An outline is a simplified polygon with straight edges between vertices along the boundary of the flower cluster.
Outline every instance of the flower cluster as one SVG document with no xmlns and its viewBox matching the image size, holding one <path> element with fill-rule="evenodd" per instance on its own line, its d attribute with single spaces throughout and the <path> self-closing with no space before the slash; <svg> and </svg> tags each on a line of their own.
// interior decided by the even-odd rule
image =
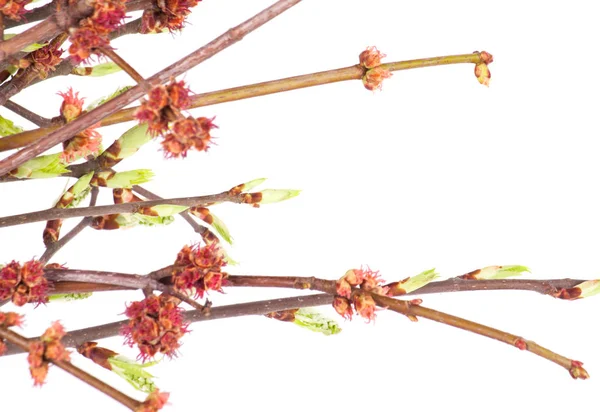
<svg viewBox="0 0 600 412">
<path fill-rule="evenodd" d="M 147 9 L 143 14 L 142 19 L 141 33 L 159 33 L 166 29 L 171 32 L 181 30 L 184 26 L 186 17 L 191 13 L 191 9 L 198 4 L 200 0 L 157 0 L 158 10 Z"/>
<path fill-rule="evenodd" d="M 0 0 L 0 12 L 5 16 L 13 20 L 20 20 L 24 14 L 28 12 L 25 8 L 27 4 L 31 3 L 31 0 Z"/>
<path fill-rule="evenodd" d="M 70 37 L 71 45 L 69 49 L 69 54 L 74 58 L 76 63 L 89 59 L 92 54 L 98 54 L 97 48 L 102 47 L 109 47 L 110 41 L 108 35 L 118 27 L 124 20 L 126 12 L 125 0 L 95 0 L 93 3 L 94 10 L 93 14 L 89 17 L 80 21 L 79 27 L 70 29 Z"/>
<path fill-rule="evenodd" d="M 21 327 L 23 320 L 23 316 L 14 312 L 0 312 L 0 327 L 7 328 L 17 326 Z M 0 356 L 5 353 L 7 348 L 5 342 L 0 337 Z"/>
<path fill-rule="evenodd" d="M 190 91 L 183 81 L 177 81 L 173 80 L 167 85 L 156 85 L 148 94 L 147 99 L 143 99 L 140 106 L 135 112 L 135 116 L 141 123 L 147 123 L 149 133 L 154 136 L 163 135 L 164 139 L 162 145 L 167 157 L 185 157 L 189 149 L 194 148 L 199 151 L 207 151 L 211 140 L 210 130 L 216 127 L 212 122 L 214 119 L 204 118 L 184 117 L 181 111 L 191 106 Z"/>
<path fill-rule="evenodd" d="M 86 156 L 90 155 L 94 155 L 98 153 L 101 147 L 102 137 L 99 132 L 95 130 L 98 125 L 95 125 L 80 132 L 72 138 L 63 142 L 63 151 L 61 154 L 61 158 L 64 162 L 69 163 Z M 70 88 L 64 93 L 60 92 L 58 93 L 63 99 L 60 109 L 60 115 L 63 120 L 68 123 L 80 116 L 83 112 L 83 98 L 79 98 L 79 94 Z"/>
<path fill-rule="evenodd" d="M 64 345 L 60 341 L 65 334 L 63 326 L 58 322 L 54 322 L 51 327 L 46 330 L 39 340 L 34 341 L 30 343 L 28 361 L 31 375 L 34 380 L 34 385 L 41 386 L 45 381 L 48 371 L 49 365 L 49 361 L 70 361 L 70 352 L 65 349 Z"/>
<path fill-rule="evenodd" d="M 359 55 L 360 65 L 366 70 L 362 78 L 363 85 L 369 90 L 373 91 L 378 89 L 381 90 L 383 80 L 391 77 L 392 75 L 390 71 L 381 67 L 381 59 L 387 55 L 381 53 L 376 47 L 370 46 Z"/>
<path fill-rule="evenodd" d="M 145 361 L 153 357 L 159 352 L 170 357 L 175 356 L 177 350 L 180 346 L 179 339 L 186 333 L 188 324 L 183 322 L 182 309 L 178 307 L 180 301 L 173 297 L 162 294 L 158 296 L 152 295 L 142 301 L 134 302 L 126 308 L 125 315 L 130 319 L 120 332 L 126 337 L 126 343 L 130 346 L 137 345 L 140 351 L 139 358 Z"/>
<path fill-rule="evenodd" d="M 37 71 L 39 77 L 43 79 L 47 78 L 49 71 L 54 71 L 56 67 L 62 60 L 61 56 L 64 51 L 60 47 L 60 42 L 51 42 L 49 44 L 30 53 L 27 58 L 20 61 L 20 66 L 25 65 L 32 68 L 36 73 Z"/>
<path fill-rule="evenodd" d="M 489 83 L 491 78 L 491 73 L 489 69 L 488 65 L 493 62 L 493 56 L 487 52 L 483 51 L 480 54 L 481 63 L 476 64 L 474 72 L 479 82 L 483 85 L 489 87 Z"/>
<path fill-rule="evenodd" d="M 352 305 L 356 313 L 369 321 L 375 319 L 375 313 L 376 303 L 370 294 L 359 291 L 353 292 L 353 287 L 359 287 L 364 291 L 382 295 L 388 295 L 389 288 L 383 285 L 384 281 L 381 278 L 378 271 L 373 271 L 368 267 L 365 269 L 352 269 L 347 271 L 336 283 L 336 295 L 333 302 L 334 309 L 344 318 L 351 319 L 353 314 Z"/>
<path fill-rule="evenodd" d="M 152 393 L 150 393 L 146 399 L 139 407 L 135 409 L 135 412 L 155 412 L 163 408 L 163 407 L 167 402 L 169 398 L 169 393 L 165 393 L 161 392 L 156 388 Z"/>
<path fill-rule="evenodd" d="M 212 243 L 206 246 L 202 247 L 198 245 L 188 246 L 184 246 L 178 254 L 174 266 L 172 277 L 173 284 L 176 290 L 181 291 L 187 291 L 195 289 L 196 297 L 202 298 L 205 292 L 209 290 L 222 291 L 222 284 L 228 273 L 221 272 L 221 268 L 227 264 L 225 258 L 223 251 L 218 243 Z"/>
<path fill-rule="evenodd" d="M 42 262 L 35 260 L 31 260 L 21 265 L 15 261 L 13 261 L 0 269 L 0 300 L 11 299 L 14 304 L 18 306 L 22 306 L 27 303 L 46 303 L 48 299 L 47 295 L 48 289 L 48 282 L 44 275 L 44 266 Z"/>
</svg>

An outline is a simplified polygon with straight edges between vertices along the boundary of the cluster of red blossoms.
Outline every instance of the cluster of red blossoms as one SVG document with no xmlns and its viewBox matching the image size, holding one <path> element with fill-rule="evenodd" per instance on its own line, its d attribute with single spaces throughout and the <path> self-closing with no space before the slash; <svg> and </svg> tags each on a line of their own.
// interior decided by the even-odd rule
<svg viewBox="0 0 600 412">
<path fill-rule="evenodd" d="M 222 284 L 228 273 L 221 272 L 221 268 L 227 264 L 222 250 L 218 243 L 212 243 L 206 246 L 202 247 L 198 245 L 188 246 L 184 246 L 178 254 L 174 266 L 172 278 L 174 288 L 179 291 L 189 291 L 195 288 L 195 296 L 202 298 L 207 290 L 213 290 L 222 292 Z"/>
<path fill-rule="evenodd" d="M 29 354 L 28 359 L 30 372 L 34 381 L 34 385 L 41 386 L 45 381 L 49 367 L 49 360 L 56 361 L 70 361 L 70 352 L 65 349 L 64 345 L 60 341 L 65 334 L 63 326 L 58 322 L 54 322 L 52 326 L 46 330 L 39 340 L 33 341 L 29 346 Z"/>
<path fill-rule="evenodd" d="M 336 295 L 333 302 L 333 306 L 337 313 L 347 319 L 351 319 L 353 314 L 352 305 L 358 315 L 370 321 L 375 319 L 376 304 L 371 295 L 360 291 L 353 292 L 353 287 L 360 287 L 362 290 L 382 295 L 388 295 L 389 288 L 383 285 L 384 281 L 380 276 L 378 271 L 373 271 L 368 267 L 365 269 L 352 269 L 347 271 L 336 283 Z"/>
<path fill-rule="evenodd" d="M 125 314 L 130 320 L 120 332 L 126 337 L 126 343 L 130 346 L 137 345 L 140 351 L 139 358 L 145 361 L 153 357 L 159 352 L 170 357 L 175 356 L 177 350 L 180 346 L 179 339 L 186 333 L 188 324 L 183 322 L 182 309 L 178 307 L 180 301 L 173 297 L 163 294 L 157 296 L 153 294 L 142 301 L 131 303 L 126 309 Z"/>
<path fill-rule="evenodd" d="M 369 90 L 373 91 L 382 89 L 382 81 L 392 76 L 390 71 L 381 67 L 381 59 L 387 55 L 381 53 L 376 47 L 370 46 L 359 55 L 360 65 L 366 69 L 362 79 L 363 85 Z"/>
<path fill-rule="evenodd" d="M 74 58 L 76 63 L 89 59 L 92 54 L 99 54 L 95 49 L 102 47 L 110 47 L 110 42 L 108 35 L 118 27 L 124 20 L 126 12 L 125 0 L 95 0 L 93 3 L 94 10 L 93 14 L 89 17 L 80 21 L 79 27 L 70 29 L 70 39 L 71 45 L 69 49 L 69 54 Z"/>
<path fill-rule="evenodd" d="M 47 302 L 48 282 L 44 275 L 44 266 L 42 262 L 35 260 L 31 260 L 21 265 L 17 262 L 13 261 L 0 269 L 0 300 L 11 299 L 14 304 L 18 306 L 22 306 L 27 303 L 36 303 L 38 304 Z"/>
<path fill-rule="evenodd" d="M 12 312 L 0 312 L 0 327 L 7 328 L 17 326 L 21 327 L 23 320 L 23 316 L 19 314 Z M 5 342 L 0 337 L 0 356 L 4 354 L 7 348 Z"/>
<path fill-rule="evenodd" d="M 180 30 L 184 27 L 185 19 L 191 12 L 191 8 L 196 6 L 200 0 L 157 0 L 157 9 L 148 9 L 144 11 L 142 18 L 141 33 L 161 33 L 165 28 L 171 32 Z"/>
<path fill-rule="evenodd" d="M 80 132 L 72 138 L 63 142 L 63 151 L 61 155 L 62 160 L 68 163 L 80 158 L 85 157 L 91 154 L 96 154 L 100 149 L 102 138 L 99 132 L 95 130 L 97 124 Z M 82 114 L 84 100 L 80 98 L 78 92 L 74 92 L 70 87 L 66 93 L 58 93 L 63 99 L 60 109 L 60 114 L 66 123 L 71 122 Z"/>
<path fill-rule="evenodd" d="M 135 116 L 140 122 L 148 124 L 149 132 L 155 136 L 161 135 L 165 138 L 162 143 L 163 149 L 168 157 L 185 157 L 189 149 L 193 148 L 199 151 L 207 151 L 211 140 L 210 130 L 216 127 L 209 118 L 203 117 L 197 118 L 183 116 L 181 112 L 191 105 L 190 91 L 183 81 L 172 80 L 168 85 L 156 85 L 148 94 L 147 99 L 142 100 L 141 105 L 135 112 Z"/>
<path fill-rule="evenodd" d="M 25 8 L 27 4 L 31 3 L 31 0 L 0 0 L 0 12 L 5 16 L 13 20 L 20 20 L 22 17 L 22 15 L 28 12 Z"/>
</svg>

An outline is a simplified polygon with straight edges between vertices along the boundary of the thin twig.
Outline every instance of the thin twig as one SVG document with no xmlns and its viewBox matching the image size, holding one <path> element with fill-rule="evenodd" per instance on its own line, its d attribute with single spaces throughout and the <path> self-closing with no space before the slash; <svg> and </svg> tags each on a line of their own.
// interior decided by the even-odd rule
<svg viewBox="0 0 600 412">
<path fill-rule="evenodd" d="M 192 97 L 190 108 L 197 108 L 293 90 L 351 80 L 360 80 L 364 74 L 364 69 L 359 64 L 349 67 L 308 74 L 221 90 L 199 94 Z M 393 71 L 452 64 L 466 63 L 473 64 L 481 62 L 481 53 L 468 54 L 437 57 L 395 62 L 382 64 L 381 67 Z M 38 129 L 0 138 L 0 152 L 22 147 L 35 141 L 57 127 L 45 129 Z M 100 121 L 100 127 L 135 120 L 134 113 L 139 107 L 134 107 L 120 110 L 106 117 Z"/>
<path fill-rule="evenodd" d="M 60 129 L 50 133 L 28 146 L 0 161 L 0 176 L 4 175 L 26 161 L 42 153 L 52 147 L 68 139 L 101 120 L 109 114 L 121 109 L 144 95 L 143 89 L 139 86 L 135 86 L 122 94 L 91 111 L 84 114 Z M 184 73 L 223 50 L 239 41 L 248 34 L 301 1 L 302 0 L 281 0 L 234 28 L 229 30 L 206 45 L 157 73 L 147 80 L 152 84 L 161 84 L 172 78 Z M 0 51 L 8 54 L 1 46 L 7 43 L 0 44 Z M 0 58 L 5 57 L 0 53 Z M 12 40 L 20 36 L 15 36 Z"/>
<path fill-rule="evenodd" d="M 93 216 L 99 216 L 111 214 L 130 213 L 137 213 L 143 208 L 159 205 L 172 205 L 192 207 L 194 206 L 205 207 L 215 203 L 222 202 L 244 203 L 244 194 L 233 195 L 228 192 L 223 192 L 219 194 L 191 197 L 143 201 L 91 207 L 72 208 L 62 209 L 52 208 L 40 211 L 5 217 L 0 218 L 0 227 L 6 227 L 29 223 L 59 219 L 66 219 L 78 217 Z"/>
<path fill-rule="evenodd" d="M 140 406 L 140 402 L 128 396 L 75 366 L 71 362 L 67 361 L 44 358 L 47 361 L 52 363 L 70 374 L 114 399 L 133 411 Z M 11 343 L 11 347 L 20 349 L 21 352 L 29 352 L 29 346 L 32 340 L 28 339 L 13 331 L 0 327 L 0 338 L 5 340 Z"/>
<path fill-rule="evenodd" d="M 46 118 L 34 113 L 20 105 L 14 102 L 9 100 L 3 105 L 8 109 L 27 120 L 28 120 L 40 127 L 44 128 L 49 126 L 52 124 L 52 120 Z"/>
<path fill-rule="evenodd" d="M 102 47 L 98 49 L 98 50 L 113 61 L 116 64 L 125 72 L 140 86 L 144 89 L 146 93 L 150 91 L 151 87 L 147 81 L 126 61 L 111 48 L 109 47 Z"/>
<path fill-rule="evenodd" d="M 64 246 L 75 237 L 91 223 L 94 217 L 84 217 L 71 231 L 62 237 L 57 241 L 49 244 L 43 254 L 39 260 L 46 263 Z M 89 206 L 92 207 L 96 205 L 96 203 L 99 191 L 99 187 L 93 187 L 91 191 Z"/>
</svg>

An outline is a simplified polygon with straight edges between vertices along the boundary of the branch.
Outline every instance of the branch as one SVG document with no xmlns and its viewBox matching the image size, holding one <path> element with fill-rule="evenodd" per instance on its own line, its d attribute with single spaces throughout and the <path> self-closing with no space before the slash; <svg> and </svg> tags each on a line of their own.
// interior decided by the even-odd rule
<svg viewBox="0 0 600 412">
<path fill-rule="evenodd" d="M 59 219 L 67 219 L 76 217 L 99 216 L 111 214 L 130 213 L 137 213 L 143 208 L 159 205 L 173 205 L 193 207 L 205 207 L 215 203 L 224 202 L 245 203 L 245 194 L 232 195 L 228 191 L 213 195 L 154 200 L 90 207 L 72 208 L 62 209 L 52 208 L 40 211 L 11 216 L 0 218 L 0 227 L 6 227 L 29 223 Z"/>
<path fill-rule="evenodd" d="M 143 87 L 135 86 L 117 97 L 91 111 L 84 114 L 60 129 L 50 133 L 37 141 L 14 154 L 0 161 L 0 176 L 4 175 L 26 161 L 42 153 L 52 147 L 66 140 L 101 120 L 109 114 L 121 109 L 144 95 Z M 235 28 L 231 29 L 211 42 L 154 75 L 148 80 L 150 84 L 162 84 L 171 78 L 182 74 L 240 40 L 249 33 L 301 1 L 302 0 L 281 0 Z M 15 36 L 12 40 L 20 36 Z"/>
<path fill-rule="evenodd" d="M 9 100 L 3 106 L 25 119 L 35 124 L 39 127 L 47 127 L 52 124 L 52 120 L 41 116 L 37 114 L 32 112 L 24 107 L 16 103 Z"/>
<path fill-rule="evenodd" d="M 327 84 L 351 80 L 360 80 L 364 74 L 364 68 L 358 64 L 349 67 L 314 73 L 259 83 L 199 94 L 192 97 L 190 108 L 196 108 L 272 94 Z M 474 53 L 470 54 L 455 55 L 394 62 L 382 64 L 380 67 L 391 71 L 395 71 L 443 65 L 465 63 L 476 64 L 481 62 L 481 53 Z M 0 152 L 24 146 L 33 142 L 54 129 L 38 129 L 0 138 Z M 100 127 L 136 120 L 133 115 L 138 108 L 134 107 L 120 110 L 108 116 L 100 121 Z"/>
</svg>

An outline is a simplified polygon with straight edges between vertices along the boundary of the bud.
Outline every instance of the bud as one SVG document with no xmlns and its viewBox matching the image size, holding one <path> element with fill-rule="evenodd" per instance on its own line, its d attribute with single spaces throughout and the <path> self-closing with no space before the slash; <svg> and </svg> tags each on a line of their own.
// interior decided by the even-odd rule
<svg viewBox="0 0 600 412">
<path fill-rule="evenodd" d="M 365 318 L 369 322 L 375 319 L 376 315 L 375 314 L 376 304 L 374 300 L 370 295 L 363 293 L 355 293 L 352 300 L 355 310 L 361 317 Z"/>
<path fill-rule="evenodd" d="M 476 64 L 474 72 L 476 77 L 480 84 L 485 85 L 483 86 L 489 87 L 489 83 L 491 78 L 491 73 L 487 64 L 483 63 L 478 63 L 480 64 Z"/>
<path fill-rule="evenodd" d="M 371 69 L 380 65 L 381 65 L 381 59 L 387 56 L 381 53 L 376 47 L 370 46 L 364 51 L 360 53 L 359 57 L 360 65 L 367 69 Z"/>
<path fill-rule="evenodd" d="M 571 288 L 564 289 L 564 288 L 552 294 L 554 297 L 567 300 L 574 300 L 593 296 L 600 293 L 600 280 L 588 280 L 590 281 L 585 281 Z"/>
<path fill-rule="evenodd" d="M 56 153 L 56 154 L 41 156 L 34 158 L 22 164 L 17 168 L 9 172 L 10 175 L 19 178 L 53 178 L 69 172 L 61 158 L 61 153 Z"/>
<path fill-rule="evenodd" d="M 588 372 L 583 368 L 583 363 L 579 361 L 572 360 L 571 363 L 571 367 L 569 371 L 571 375 L 574 379 L 580 379 L 584 380 L 589 378 L 590 376 Z"/>
<path fill-rule="evenodd" d="M 335 296 L 333 300 L 332 304 L 337 313 L 343 317 L 343 318 L 351 320 L 352 319 L 353 311 L 350 302 L 347 298 L 339 296 Z"/>
<path fill-rule="evenodd" d="M 337 322 L 310 308 L 304 308 L 296 310 L 295 314 L 295 319 L 292 321 L 297 325 L 312 331 L 321 333 L 327 336 L 336 334 L 342 331 Z"/>
<path fill-rule="evenodd" d="M 498 279 L 502 279 L 510 277 L 520 276 L 524 272 L 530 272 L 530 269 L 528 267 L 520 265 L 507 265 L 503 266 L 490 266 L 480 269 L 475 270 L 459 277 L 462 279 L 475 280 Z"/>
<path fill-rule="evenodd" d="M 382 86 L 383 80 L 391 77 L 392 73 L 388 70 L 379 66 L 372 69 L 367 70 L 362 79 L 363 84 L 365 88 L 371 91 L 382 90 Z"/>
<path fill-rule="evenodd" d="M 391 296 L 395 296 L 407 294 L 412 292 L 426 285 L 440 276 L 436 273 L 435 268 L 423 272 L 415 276 L 407 278 L 399 282 L 394 282 L 388 285 L 390 289 Z"/>
</svg>

